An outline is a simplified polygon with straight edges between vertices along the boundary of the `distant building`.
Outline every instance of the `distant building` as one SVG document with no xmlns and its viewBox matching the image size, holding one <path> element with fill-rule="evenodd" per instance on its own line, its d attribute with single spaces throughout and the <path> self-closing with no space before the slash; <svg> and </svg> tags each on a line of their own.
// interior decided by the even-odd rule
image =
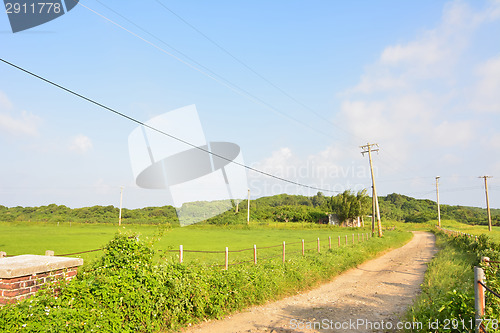
<svg viewBox="0 0 500 333">
<path fill-rule="evenodd" d="M 361 227 L 362 225 L 362 221 L 361 217 L 356 217 L 358 218 L 352 219 L 350 218 L 343 222 L 341 222 L 337 215 L 338 214 L 328 214 L 328 224 L 331 225 L 335 225 L 343 227 Z"/>
</svg>

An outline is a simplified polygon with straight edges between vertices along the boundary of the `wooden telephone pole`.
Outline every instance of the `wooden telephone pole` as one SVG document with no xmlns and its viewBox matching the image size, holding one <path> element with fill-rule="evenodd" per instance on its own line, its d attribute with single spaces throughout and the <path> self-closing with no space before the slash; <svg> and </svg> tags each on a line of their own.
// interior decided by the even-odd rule
<svg viewBox="0 0 500 333">
<path fill-rule="evenodd" d="M 436 189 L 437 201 L 438 219 L 438 226 L 441 227 L 441 221 L 440 210 L 439 193 L 439 176 L 437 176 L 436 179 Z"/>
<path fill-rule="evenodd" d="M 119 226 L 121 226 L 122 214 L 122 206 L 123 192 L 124 186 L 121 186 L 120 189 L 120 200 L 119 217 Z"/>
<path fill-rule="evenodd" d="M 487 207 L 488 223 L 488 227 L 489 231 L 492 231 L 492 226 L 490 209 L 489 202 L 488 189 L 487 180 L 488 178 L 492 178 L 492 176 L 488 176 L 484 175 L 486 176 L 481 176 L 477 178 L 484 178 L 485 186 L 486 199 Z"/>
<path fill-rule="evenodd" d="M 372 181 L 373 195 L 373 199 L 375 202 L 375 206 L 377 218 L 378 234 L 379 238 L 383 236 L 380 216 L 380 212 L 375 182 L 373 168 L 371 153 L 373 151 L 379 151 L 379 148 L 373 149 L 372 150 L 372 146 L 377 146 L 378 148 L 378 144 L 369 144 L 362 146 L 359 147 L 363 149 L 362 153 L 363 157 L 365 153 L 368 153 L 371 173 Z M 372 232 L 374 231 L 373 229 Z"/>
</svg>

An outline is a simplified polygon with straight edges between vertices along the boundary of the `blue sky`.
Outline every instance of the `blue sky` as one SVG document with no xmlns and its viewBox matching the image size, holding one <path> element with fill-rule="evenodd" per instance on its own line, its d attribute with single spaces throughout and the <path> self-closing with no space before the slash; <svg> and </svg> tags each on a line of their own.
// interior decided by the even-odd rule
<svg viewBox="0 0 500 333">
<path fill-rule="evenodd" d="M 141 121 L 195 103 L 207 140 L 233 142 L 239 144 L 246 164 L 294 181 L 334 191 L 370 187 L 368 159 L 362 156 L 359 146 L 373 141 L 380 144 L 380 153 L 373 155 L 379 196 L 395 192 L 435 200 L 435 176 L 440 176 L 441 203 L 485 206 L 483 183 L 477 176 L 493 175 L 489 181 L 491 207 L 500 208 L 500 57 L 500 1 L 251 1 L 161 1 L 165 8 L 156 1 L 105 1 L 84 0 L 70 12 L 50 22 L 26 31 L 12 34 L 6 13 L 0 15 L 0 53 L 2 58 L 56 82 Z M 131 208 L 166 204 L 162 191 L 140 189 L 134 183 L 127 144 L 128 135 L 137 125 L 0 63 L 0 204 L 7 206 L 30 206 L 54 203 L 75 207 L 119 204 L 120 186 L 124 185 L 124 206 Z M 248 179 L 252 197 L 282 193 L 313 195 L 316 191 L 283 183 L 249 172 Z M 238 88 L 231 89 L 208 76 L 206 68 L 198 71 L 185 63 L 198 67 L 195 61 Z M 213 41 L 237 58 L 239 62 L 215 45 Z"/>
</svg>

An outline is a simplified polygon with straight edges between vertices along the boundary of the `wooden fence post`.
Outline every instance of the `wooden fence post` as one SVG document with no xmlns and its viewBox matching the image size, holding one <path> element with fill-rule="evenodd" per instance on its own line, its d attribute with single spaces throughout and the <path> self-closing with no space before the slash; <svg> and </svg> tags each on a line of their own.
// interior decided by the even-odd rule
<svg viewBox="0 0 500 333">
<path fill-rule="evenodd" d="M 285 262 L 285 241 L 283 241 L 283 250 L 282 261 L 284 265 Z"/>
<path fill-rule="evenodd" d="M 179 263 L 183 263 L 183 245 L 180 245 L 179 248 Z"/>
<path fill-rule="evenodd" d="M 482 268 L 478 267 L 474 267 L 474 283 L 475 305 L 475 315 L 476 323 L 478 323 L 482 316 L 484 316 L 485 302 L 484 291 L 484 287 L 478 283 L 484 281 L 484 272 Z M 480 332 L 479 326 L 476 324 L 476 332 Z"/>
<path fill-rule="evenodd" d="M 226 247 L 225 250 L 225 270 L 228 270 L 228 256 L 229 250 L 228 252 L 228 247 Z"/>
<path fill-rule="evenodd" d="M 254 265 L 257 265 L 257 249 L 255 243 L 254 246 Z"/>
<path fill-rule="evenodd" d="M 302 239 L 302 256 L 306 255 L 305 254 L 305 250 L 304 239 Z"/>
<path fill-rule="evenodd" d="M 317 250 L 319 254 L 320 252 L 320 238 L 317 238 Z"/>
<path fill-rule="evenodd" d="M 341 238 L 342 237 L 338 236 L 338 245 L 340 248 L 341 244 Z"/>
</svg>

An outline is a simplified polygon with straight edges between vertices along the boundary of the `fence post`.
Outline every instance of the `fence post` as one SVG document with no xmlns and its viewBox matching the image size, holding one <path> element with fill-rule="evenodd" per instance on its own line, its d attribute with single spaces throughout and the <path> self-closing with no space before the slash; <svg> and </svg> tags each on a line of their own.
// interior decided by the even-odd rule
<svg viewBox="0 0 500 333">
<path fill-rule="evenodd" d="M 482 256 L 481 259 L 481 261 L 485 263 L 486 266 L 489 266 L 490 258 L 485 256 Z"/>
<path fill-rule="evenodd" d="M 341 244 L 341 238 L 342 237 L 338 236 L 338 245 L 340 248 Z"/>
<path fill-rule="evenodd" d="M 331 236 L 329 236 L 329 249 L 333 248 L 332 247 L 331 242 Z"/>
<path fill-rule="evenodd" d="M 225 250 L 225 270 L 228 270 L 228 247 L 226 247 Z"/>
<path fill-rule="evenodd" d="M 302 238 L 302 256 L 306 255 L 305 254 L 305 253 L 304 238 L 303 240 Z"/>
<path fill-rule="evenodd" d="M 283 250 L 282 261 L 284 265 L 285 262 L 285 241 L 283 241 Z"/>
<path fill-rule="evenodd" d="M 254 246 L 254 265 L 257 265 L 257 249 L 255 243 Z"/>
<path fill-rule="evenodd" d="M 317 250 L 319 254 L 320 252 L 320 238 L 317 238 Z"/>
<path fill-rule="evenodd" d="M 179 263 L 183 263 L 183 245 L 180 245 L 179 248 Z"/>
<path fill-rule="evenodd" d="M 484 272 L 482 268 L 478 267 L 474 267 L 474 283 L 475 305 L 475 310 L 476 328 L 476 332 L 480 331 L 478 323 L 481 318 L 484 314 L 485 304 L 484 287 L 478 283 L 484 281 Z"/>
</svg>

